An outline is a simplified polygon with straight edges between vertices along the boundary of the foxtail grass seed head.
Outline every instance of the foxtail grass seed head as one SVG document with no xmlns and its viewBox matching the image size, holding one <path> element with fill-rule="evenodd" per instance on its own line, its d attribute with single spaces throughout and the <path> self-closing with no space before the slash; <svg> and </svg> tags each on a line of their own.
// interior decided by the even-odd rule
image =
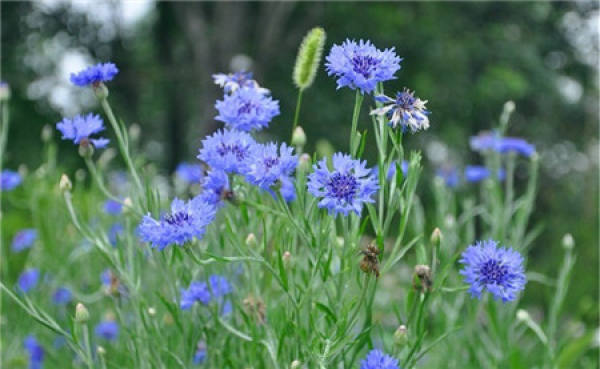
<svg viewBox="0 0 600 369">
<path fill-rule="evenodd" d="M 62 192 L 71 191 L 72 188 L 72 184 L 69 178 L 66 174 L 62 174 L 62 175 L 59 182 L 59 188 Z"/>
<path fill-rule="evenodd" d="M 574 248 L 575 244 L 575 242 L 573 236 L 569 233 L 568 233 L 564 235 L 562 239 L 562 245 L 565 250 L 571 250 Z"/>
<path fill-rule="evenodd" d="M 294 146 L 302 148 L 306 144 L 307 138 L 305 133 L 302 127 L 298 126 L 299 127 L 296 127 L 292 135 L 291 144 Z"/>
<path fill-rule="evenodd" d="M 432 233 L 431 238 L 431 243 L 435 245 L 439 245 L 443 237 L 440 229 L 436 227 Z"/>
<path fill-rule="evenodd" d="M 252 248 L 256 247 L 258 243 L 257 242 L 256 235 L 255 237 L 254 233 L 249 233 L 246 238 L 245 242 L 247 246 Z"/>
<path fill-rule="evenodd" d="M 78 303 L 76 306 L 75 313 L 75 322 L 80 324 L 85 323 L 89 320 L 89 313 L 86 307 L 82 303 Z"/>
<path fill-rule="evenodd" d="M 404 325 L 400 325 L 397 329 L 394 334 L 394 342 L 399 346 L 403 346 L 407 344 L 408 342 L 408 330 L 406 326 Z"/>
<path fill-rule="evenodd" d="M 314 81 L 322 56 L 322 53 L 326 38 L 326 34 L 323 28 L 317 27 L 309 31 L 301 43 L 297 56 L 293 74 L 293 79 L 294 83 L 300 90 L 304 90 L 312 85 Z"/>
</svg>

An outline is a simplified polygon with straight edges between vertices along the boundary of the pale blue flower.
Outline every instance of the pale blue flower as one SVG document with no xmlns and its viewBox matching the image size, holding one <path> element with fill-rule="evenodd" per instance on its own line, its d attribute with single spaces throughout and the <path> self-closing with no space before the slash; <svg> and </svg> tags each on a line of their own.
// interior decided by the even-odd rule
<svg viewBox="0 0 600 369">
<path fill-rule="evenodd" d="M 65 118 L 56 124 L 57 129 L 62 133 L 62 139 L 66 140 L 70 140 L 79 145 L 84 145 L 91 142 L 95 148 L 104 148 L 109 142 L 109 140 L 102 137 L 96 138 L 91 138 L 91 136 L 100 132 L 105 129 L 102 117 L 91 113 L 87 115 L 78 115 L 72 118 Z"/>
<path fill-rule="evenodd" d="M 220 130 L 209 136 L 202 141 L 203 146 L 197 158 L 208 164 L 214 170 L 221 170 L 230 173 L 245 173 L 248 158 L 255 143 L 254 139 L 247 133 L 234 130 L 224 130 Z"/>
<path fill-rule="evenodd" d="M 372 110 L 370 114 L 382 116 L 389 118 L 389 125 L 395 128 L 399 126 L 404 130 L 408 130 L 413 133 L 421 130 L 425 130 L 429 128 L 429 120 L 428 115 L 431 113 L 426 109 L 425 105 L 427 101 L 420 100 L 419 98 L 414 96 L 414 92 L 410 92 L 407 88 L 400 92 L 398 91 L 395 98 L 391 98 L 385 95 L 379 95 L 374 98 L 384 104 L 382 107 Z"/>
<path fill-rule="evenodd" d="M 216 102 L 215 107 L 219 112 L 215 119 L 224 122 L 228 127 L 243 131 L 260 130 L 266 127 L 274 117 L 280 114 L 279 106 L 279 102 L 253 88 L 240 88 L 233 92 L 229 95 L 225 95 L 223 99 Z"/>
</svg>

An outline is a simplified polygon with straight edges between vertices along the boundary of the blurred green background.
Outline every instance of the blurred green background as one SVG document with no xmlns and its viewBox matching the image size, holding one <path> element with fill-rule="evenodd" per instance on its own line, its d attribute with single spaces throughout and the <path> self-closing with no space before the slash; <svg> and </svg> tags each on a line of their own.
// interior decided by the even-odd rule
<svg viewBox="0 0 600 369">
<path fill-rule="evenodd" d="M 380 49 L 394 46 L 404 60 L 397 80 L 385 84 L 388 92 L 407 86 L 429 102 L 431 129 L 405 138 L 407 147 L 424 151 L 425 176 L 421 180 L 420 194 L 426 208 L 433 207 L 428 183 L 439 166 L 450 165 L 461 168 L 482 159 L 468 148 L 468 137 L 496 125 L 504 103 L 512 99 L 517 107 L 507 134 L 523 137 L 535 144 L 541 158 L 539 196 L 532 224 L 543 224 L 543 231 L 533 245 L 528 269 L 554 276 L 561 257 L 560 240 L 567 231 L 574 235 L 579 262 L 567 300 L 567 311 L 593 326 L 598 324 L 598 146 L 598 2 L 551 2 L 297 3 L 212 3 L 133 1 L 43 1 L 33 2 L 1 2 L 1 77 L 11 85 L 11 127 L 6 168 L 34 169 L 40 164 L 42 128 L 77 113 L 100 110 L 92 93 L 70 86 L 68 74 L 98 61 L 114 61 L 122 71 L 110 86 L 112 106 L 128 124 L 137 123 L 141 129 L 141 147 L 146 158 L 168 175 L 180 161 L 193 161 L 203 137 L 222 125 L 214 120 L 214 103 L 222 91 L 212 83 L 211 74 L 246 68 L 280 100 L 282 113 L 262 135 L 288 140 L 297 95 L 290 79 L 298 44 L 309 28 L 320 24 L 327 32 L 326 54 L 331 45 L 349 38 L 371 39 Z M 336 91 L 334 79 L 328 77 L 321 66 L 315 85 L 304 94 L 300 123 L 308 135 L 310 152 L 319 139 L 326 139 L 338 150 L 346 150 L 355 93 L 347 89 Z M 84 165 L 71 143 L 62 142 L 59 165 L 71 173 Z M 530 288 L 525 295 L 524 304 L 543 304 L 548 298 L 541 289 Z M 525 185 L 524 167 L 517 171 L 517 186 Z M 364 107 L 360 129 L 371 127 Z M 366 150 L 367 158 L 374 154 L 372 146 Z"/>
</svg>

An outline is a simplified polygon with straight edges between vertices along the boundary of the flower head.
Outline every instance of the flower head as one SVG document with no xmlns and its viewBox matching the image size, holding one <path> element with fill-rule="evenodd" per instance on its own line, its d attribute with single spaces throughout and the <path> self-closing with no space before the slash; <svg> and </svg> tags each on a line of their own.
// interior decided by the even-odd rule
<svg viewBox="0 0 600 369">
<path fill-rule="evenodd" d="M 18 286 L 22 292 L 26 293 L 30 291 L 31 289 L 35 288 L 38 282 L 39 278 L 39 270 L 35 268 L 29 268 L 22 272 L 17 281 Z"/>
<path fill-rule="evenodd" d="M 465 277 L 465 282 L 471 285 L 469 291 L 473 297 L 480 298 L 483 291 L 486 290 L 493 294 L 495 299 L 500 299 L 505 302 L 514 300 L 517 293 L 524 289 L 526 282 L 523 265 L 523 257 L 517 252 L 510 248 L 501 248 L 496 241 L 490 240 L 486 241 L 479 241 L 474 245 L 469 246 L 462 254 L 460 261 L 465 267 L 459 273 Z"/>
<path fill-rule="evenodd" d="M 103 339 L 107 340 L 112 341 L 117 339 L 119 334 L 119 327 L 118 323 L 112 320 L 104 320 L 96 325 L 94 331 L 97 336 Z"/>
<path fill-rule="evenodd" d="M 90 66 L 83 70 L 76 73 L 72 73 L 70 77 L 70 81 L 74 84 L 78 86 L 83 87 L 90 85 L 96 85 L 102 82 L 106 82 L 112 80 L 119 71 L 114 63 L 100 63 L 94 66 Z"/>
<path fill-rule="evenodd" d="M 372 349 L 367 355 L 361 362 L 360 369 L 399 369 L 398 360 L 392 357 L 377 349 Z"/>
<path fill-rule="evenodd" d="M 326 208 L 335 215 L 339 213 L 346 215 L 351 211 L 360 214 L 364 203 L 371 203 L 375 201 L 370 197 L 378 190 L 377 180 L 373 170 L 366 167 L 366 162 L 352 159 L 348 154 L 337 153 L 332 156 L 333 168 L 332 172 L 328 168 L 325 158 L 313 166 L 314 171 L 309 176 L 308 185 L 308 190 L 313 196 L 321 198 L 318 206 L 321 208 Z"/>
<path fill-rule="evenodd" d="M 219 112 L 215 119 L 223 122 L 230 127 L 242 131 L 260 130 L 267 127 L 272 118 L 280 114 L 279 106 L 279 102 L 253 88 L 241 88 L 236 90 L 229 95 L 225 95 L 223 99 L 216 102 L 215 107 Z"/>
<path fill-rule="evenodd" d="M 436 172 L 436 176 L 442 179 L 445 185 L 450 188 L 455 188 L 458 186 L 460 178 L 459 179 L 459 174 L 457 169 L 451 166 L 445 166 L 440 168 Z"/>
<path fill-rule="evenodd" d="M 72 295 L 71 290 L 65 287 L 60 287 L 55 290 L 55 291 L 52 296 L 52 302 L 57 305 L 64 305 L 70 302 L 72 298 Z"/>
<path fill-rule="evenodd" d="M 29 369 L 41 369 L 45 354 L 44 350 L 37 340 L 33 335 L 29 335 L 24 339 L 23 343 L 24 347 L 28 353 L 29 359 Z"/>
<path fill-rule="evenodd" d="M 57 129 L 62 133 L 62 139 L 67 140 L 71 140 L 76 144 L 82 145 L 91 142 L 95 148 L 104 148 L 109 143 L 108 139 L 102 137 L 96 138 L 91 138 L 91 136 L 104 130 L 105 128 L 102 120 L 100 116 L 91 113 L 84 116 L 78 115 L 71 119 L 65 118 L 56 124 Z"/>
<path fill-rule="evenodd" d="M 393 179 L 396 174 L 397 166 L 397 161 L 394 160 L 390 165 L 387 172 L 386 177 L 387 180 L 390 181 Z M 409 165 L 408 161 L 404 160 L 403 159 L 400 166 L 403 176 L 406 176 L 408 172 Z"/>
<path fill-rule="evenodd" d="M 13 252 L 19 252 L 29 248 L 33 245 L 37 238 L 37 229 L 22 229 L 15 234 L 12 241 L 11 248 Z"/>
<path fill-rule="evenodd" d="M 471 149 L 478 152 L 495 151 L 500 153 L 515 152 L 527 157 L 531 157 L 535 152 L 535 146 L 529 143 L 525 139 L 514 137 L 500 137 L 498 134 L 490 132 L 483 132 L 478 135 L 470 138 L 470 145 Z"/>
<path fill-rule="evenodd" d="M 211 298 L 211 294 L 209 289 L 207 283 L 199 281 L 192 281 L 187 289 L 181 289 L 181 293 L 180 308 L 183 310 L 187 310 L 191 308 L 197 301 L 205 305 L 209 303 Z"/>
<path fill-rule="evenodd" d="M 103 205 L 104 212 L 110 215 L 118 215 L 122 212 L 123 204 L 115 200 L 109 199 L 104 202 L 104 207 Z"/>
<path fill-rule="evenodd" d="M 397 93 L 395 99 L 389 97 L 384 95 L 379 95 L 374 98 L 385 105 L 381 107 L 373 110 L 369 113 L 372 115 L 386 116 L 389 120 L 389 124 L 394 128 L 400 125 L 403 130 L 409 130 L 414 133 L 420 130 L 425 130 L 429 128 L 429 122 L 428 115 L 431 113 L 426 109 L 425 105 L 427 101 L 420 100 L 419 98 L 414 96 L 414 92 L 410 92 L 407 88 L 402 91 Z"/>
<path fill-rule="evenodd" d="M 216 206 L 221 205 L 223 200 L 231 196 L 231 192 L 230 188 L 228 175 L 224 172 L 220 170 L 211 170 L 204 178 L 202 189 L 202 193 L 199 195 L 201 199 L 208 203 Z"/>
<path fill-rule="evenodd" d="M 474 165 L 466 166 L 464 174 L 465 178 L 468 182 L 476 183 L 482 181 L 490 176 L 490 170 L 483 166 Z M 503 180 L 505 176 L 505 170 L 500 169 L 497 176 L 498 180 Z"/>
<path fill-rule="evenodd" d="M 8 169 L 4 169 L 0 174 L 0 191 L 10 191 L 17 187 L 22 181 L 21 175 L 17 172 Z"/>
<path fill-rule="evenodd" d="M 221 73 L 212 75 L 215 84 L 223 88 L 225 93 L 229 94 L 241 88 L 251 88 L 256 89 L 259 93 L 266 94 L 270 92 L 268 89 L 260 87 L 257 81 L 251 78 L 253 77 L 252 72 L 242 72 L 244 71 L 227 74 Z"/>
<path fill-rule="evenodd" d="M 171 213 L 163 215 L 157 220 L 148 215 L 144 216 L 141 223 L 138 227 L 138 232 L 142 241 L 151 243 L 152 246 L 161 250 L 171 244 L 183 245 L 186 242 L 190 241 L 194 238 L 200 239 L 204 234 L 206 227 L 214 218 L 215 214 L 215 210 L 214 206 L 207 203 L 199 197 L 197 197 L 187 202 L 175 198 L 172 202 L 171 207 Z"/>
<path fill-rule="evenodd" d="M 184 182 L 190 184 L 197 184 L 202 183 L 204 176 L 204 170 L 202 165 L 183 162 L 178 165 L 176 169 L 176 176 Z"/>
<path fill-rule="evenodd" d="M 218 275 L 211 275 L 209 278 L 209 287 L 211 292 L 211 296 L 217 299 L 222 297 L 232 292 L 231 286 L 226 278 L 222 276 Z"/>
<path fill-rule="evenodd" d="M 400 63 L 402 59 L 396 55 L 394 48 L 386 49 L 382 51 L 378 49 L 369 41 L 360 40 L 358 43 L 353 40 L 347 40 L 341 45 L 334 45 L 326 59 L 326 67 L 328 75 L 333 75 L 338 77 L 337 84 L 337 88 L 348 87 L 352 89 L 358 89 L 363 93 L 371 93 L 375 88 L 377 83 L 387 81 L 395 78 L 394 74 L 400 69 Z"/>
<path fill-rule="evenodd" d="M 246 173 L 246 178 L 249 182 L 262 188 L 268 190 L 279 180 L 284 177 L 288 177 L 292 174 L 296 167 L 298 162 L 298 156 L 293 154 L 293 148 L 290 147 L 283 143 L 278 147 L 276 143 L 268 143 L 263 145 L 259 144 L 255 145 L 249 158 Z"/>
<path fill-rule="evenodd" d="M 203 146 L 197 158 L 202 160 L 208 164 L 213 169 L 234 173 L 244 173 L 246 168 L 248 158 L 255 143 L 254 139 L 247 133 L 234 130 L 219 130 L 202 141 Z"/>
<path fill-rule="evenodd" d="M 193 359 L 193 363 L 196 365 L 202 364 L 205 361 L 206 357 L 206 347 L 204 343 L 203 342 L 199 342 Z"/>
</svg>

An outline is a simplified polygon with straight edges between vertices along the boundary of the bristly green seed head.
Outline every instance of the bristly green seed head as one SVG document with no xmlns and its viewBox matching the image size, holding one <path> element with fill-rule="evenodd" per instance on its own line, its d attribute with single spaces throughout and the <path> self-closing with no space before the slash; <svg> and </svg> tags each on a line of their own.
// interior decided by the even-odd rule
<svg viewBox="0 0 600 369">
<path fill-rule="evenodd" d="M 309 31 L 303 40 L 298 52 L 293 74 L 293 80 L 295 84 L 299 89 L 303 90 L 311 86 L 314 80 L 321 58 L 324 45 L 326 38 L 326 33 L 322 28 L 316 27 Z"/>
</svg>

